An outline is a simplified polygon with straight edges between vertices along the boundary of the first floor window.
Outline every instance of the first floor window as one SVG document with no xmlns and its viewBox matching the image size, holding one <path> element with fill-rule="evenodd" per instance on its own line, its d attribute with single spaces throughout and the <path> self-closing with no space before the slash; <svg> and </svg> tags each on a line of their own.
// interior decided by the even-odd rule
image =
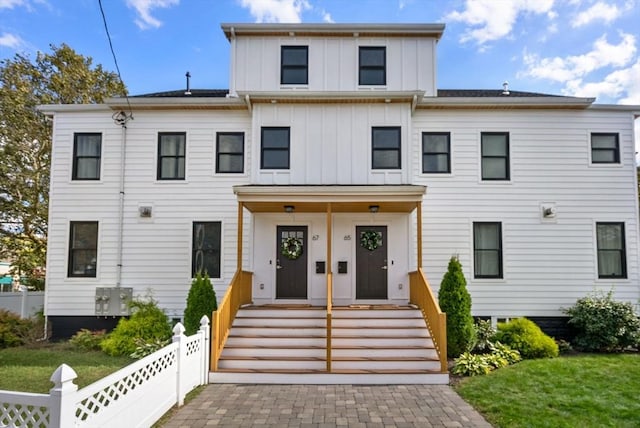
<svg viewBox="0 0 640 428">
<path fill-rule="evenodd" d="M 596 224 L 598 264 L 598 278 L 627 278 L 626 267 L 625 232 L 624 223 L 620 222 L 600 222 Z"/>
<path fill-rule="evenodd" d="M 186 133 L 174 133 L 164 132 L 158 134 L 158 159 L 157 180 L 185 180 L 186 137 Z"/>
<path fill-rule="evenodd" d="M 96 277 L 97 259 L 98 222 L 94 221 L 72 221 L 70 225 L 69 255 L 68 264 L 68 277 Z"/>
<path fill-rule="evenodd" d="M 244 168 L 244 133 L 225 133 L 221 132 L 217 133 L 216 150 L 216 173 L 242 173 Z"/>
<path fill-rule="evenodd" d="M 450 132 L 426 132 L 422 134 L 422 149 L 423 157 L 422 161 L 423 167 L 423 173 L 451 173 L 450 158 Z"/>
<path fill-rule="evenodd" d="M 203 275 L 207 274 L 212 278 L 220 278 L 221 246 L 221 222 L 193 222 L 192 239 L 192 277 L 199 273 Z"/>
<path fill-rule="evenodd" d="M 473 222 L 473 229 L 474 255 L 474 278 L 503 278 L 502 259 L 502 245 L 501 222 Z"/>
<path fill-rule="evenodd" d="M 261 130 L 261 169 L 289 169 L 290 155 L 290 127 L 263 127 Z"/>
<path fill-rule="evenodd" d="M 481 135 L 481 172 L 482 180 L 510 180 L 509 162 L 509 134 L 505 132 L 483 132 Z"/>
<path fill-rule="evenodd" d="M 372 169 L 401 169 L 401 127 L 372 127 Z"/>
<path fill-rule="evenodd" d="M 617 133 L 591 133 L 591 157 L 592 163 L 611 163 L 616 164 L 620 162 L 619 137 Z"/>
<path fill-rule="evenodd" d="M 72 176 L 72 180 L 100 180 L 101 149 L 101 145 L 102 135 L 99 133 L 75 133 L 74 140 Z"/>
</svg>

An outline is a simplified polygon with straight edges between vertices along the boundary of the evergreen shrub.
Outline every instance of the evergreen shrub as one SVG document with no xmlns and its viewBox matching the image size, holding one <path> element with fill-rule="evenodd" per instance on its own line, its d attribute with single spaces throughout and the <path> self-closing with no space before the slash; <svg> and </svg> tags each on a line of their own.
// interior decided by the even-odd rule
<svg viewBox="0 0 640 428">
<path fill-rule="evenodd" d="M 87 351 L 101 350 L 101 342 L 105 339 L 106 335 L 106 330 L 102 330 L 92 331 L 88 329 L 81 329 L 72 336 L 69 340 L 69 342 L 75 349 Z"/>
<path fill-rule="evenodd" d="M 217 302 L 215 293 L 209 277 L 206 273 L 203 277 L 199 272 L 193 281 L 188 294 L 184 317 L 185 335 L 191 335 L 198 331 L 200 327 L 200 320 L 204 314 L 210 319 L 212 315 L 213 311 L 217 310 Z"/>
<path fill-rule="evenodd" d="M 497 331 L 494 339 L 518 351 L 523 359 L 546 358 L 550 358 L 558 356 L 559 352 L 558 346 L 554 340 L 543 332 L 533 321 L 525 318 L 518 318 L 505 323 L 499 323 Z"/>
<path fill-rule="evenodd" d="M 101 343 L 101 349 L 106 353 L 113 356 L 128 356 L 135 352 L 140 343 L 138 339 L 148 342 L 154 342 L 160 340 L 167 340 L 171 338 L 172 334 L 172 330 L 168 318 L 162 309 L 157 306 L 157 302 L 149 297 L 148 301 L 136 299 L 131 302 L 132 314 L 129 318 L 121 318 L 116 327 Z"/>
<path fill-rule="evenodd" d="M 576 334 L 572 344 L 580 350 L 591 352 L 619 352 L 629 347 L 639 346 L 640 342 L 640 321 L 630 302 L 613 301 L 612 290 L 607 293 L 594 292 L 578 300 L 574 306 L 564 311 L 570 316 L 569 324 L 575 329 Z"/>
<path fill-rule="evenodd" d="M 466 288 L 466 280 L 463 273 L 461 264 L 456 256 L 452 256 L 448 265 L 448 269 L 444 276 L 440 286 L 438 297 L 440 307 L 442 311 L 446 313 L 447 321 L 447 354 L 449 358 L 454 358 L 471 349 L 475 340 L 475 332 L 473 319 L 471 315 L 471 298 Z"/>
</svg>

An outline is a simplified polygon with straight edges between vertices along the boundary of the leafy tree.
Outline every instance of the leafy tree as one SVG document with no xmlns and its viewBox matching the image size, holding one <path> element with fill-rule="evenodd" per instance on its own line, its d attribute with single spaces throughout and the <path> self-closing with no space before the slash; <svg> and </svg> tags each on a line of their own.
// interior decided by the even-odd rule
<svg viewBox="0 0 640 428">
<path fill-rule="evenodd" d="M 46 259 L 47 226 L 51 141 L 51 124 L 36 106 L 43 104 L 101 103 L 107 97 L 126 94 L 126 90 L 116 74 L 103 70 L 101 65 L 93 66 L 91 58 L 80 55 L 64 43 L 59 47 L 51 45 L 52 53 L 38 53 L 34 61 L 18 53 L 13 59 L 0 60 L 0 259 L 10 259 L 19 272 L 35 278 L 42 277 Z"/>
<path fill-rule="evenodd" d="M 192 284 L 188 294 L 186 308 L 184 314 L 185 334 L 188 335 L 194 334 L 200 327 L 200 320 L 204 314 L 211 319 L 211 313 L 217 309 L 217 302 L 215 292 L 207 274 L 203 276 L 198 273 Z"/>
<path fill-rule="evenodd" d="M 450 260 L 448 266 L 448 270 L 445 274 L 441 283 L 438 296 L 439 303 L 441 308 L 447 315 L 447 354 L 449 358 L 454 358 L 469 350 L 473 346 L 475 333 L 473 319 L 471 315 L 471 298 L 466 288 L 466 280 L 463 273 L 461 264 L 455 255 Z"/>
</svg>

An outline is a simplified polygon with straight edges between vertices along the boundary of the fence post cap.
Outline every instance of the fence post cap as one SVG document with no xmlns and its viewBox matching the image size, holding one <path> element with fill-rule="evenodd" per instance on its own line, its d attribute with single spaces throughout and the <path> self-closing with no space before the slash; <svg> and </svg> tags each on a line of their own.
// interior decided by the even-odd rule
<svg viewBox="0 0 640 428">
<path fill-rule="evenodd" d="M 201 327 L 204 327 L 209 325 L 209 318 L 205 315 L 203 315 L 200 320 L 200 323 Z"/>
<path fill-rule="evenodd" d="M 70 390 L 69 389 L 77 390 L 77 385 L 73 384 L 73 380 L 77 378 L 77 373 L 68 365 L 63 363 L 55 370 L 50 379 L 51 382 L 54 383 L 54 389 Z"/>
<path fill-rule="evenodd" d="M 179 322 L 174 326 L 173 331 L 174 335 L 180 335 L 184 334 L 185 330 L 185 328 L 182 323 Z"/>
</svg>

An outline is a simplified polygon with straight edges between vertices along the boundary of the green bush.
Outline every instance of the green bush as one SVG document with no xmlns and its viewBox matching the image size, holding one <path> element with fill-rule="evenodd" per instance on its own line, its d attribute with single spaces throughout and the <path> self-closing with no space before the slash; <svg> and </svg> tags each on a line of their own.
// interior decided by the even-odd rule
<svg viewBox="0 0 640 428">
<path fill-rule="evenodd" d="M 136 340 L 140 339 L 146 342 L 151 342 L 155 340 L 167 340 L 171 338 L 172 334 L 172 330 L 167 316 L 157 305 L 156 301 L 150 299 L 147 301 L 137 300 L 131 301 L 132 314 L 129 318 L 121 318 L 116 327 L 101 343 L 101 349 L 106 353 L 113 356 L 128 356 L 135 352 L 137 347 Z"/>
<path fill-rule="evenodd" d="M 25 340 L 24 339 L 31 327 L 31 321 L 26 319 L 21 319 L 20 316 L 12 312 L 0 308 L 0 349 L 5 348 L 19 346 L 23 344 Z"/>
<path fill-rule="evenodd" d="M 522 360 L 522 358 L 518 350 L 513 349 L 507 345 L 503 344 L 499 342 L 495 342 L 490 345 L 491 355 L 502 359 L 506 361 L 508 365 L 514 364 Z"/>
<path fill-rule="evenodd" d="M 475 353 L 485 353 L 491 351 L 491 347 L 493 344 L 492 339 L 496 332 L 492 325 L 490 320 L 478 320 L 474 326 L 475 332 L 475 342 L 472 350 Z"/>
<path fill-rule="evenodd" d="M 205 314 L 210 320 L 213 312 L 217 309 L 217 302 L 215 292 L 207 274 L 202 276 L 199 272 L 191 285 L 188 295 L 184 315 L 185 335 L 193 335 L 200 327 L 200 320 Z"/>
<path fill-rule="evenodd" d="M 559 353 L 558 346 L 552 338 L 543 333 L 541 329 L 533 322 L 525 318 L 518 318 L 505 323 L 499 323 L 497 332 L 494 339 L 514 349 L 519 351 L 522 358 L 527 359 L 556 357 Z"/>
<path fill-rule="evenodd" d="M 106 335 L 106 330 L 93 331 L 86 329 L 81 329 L 70 338 L 69 342 L 75 349 L 87 351 L 101 350 L 101 342 L 105 339 Z"/>
<path fill-rule="evenodd" d="M 469 352 L 464 352 L 456 359 L 451 371 L 454 375 L 472 376 L 488 374 L 493 368 L 492 364 L 489 361 L 488 354 L 472 354 Z"/>
<path fill-rule="evenodd" d="M 574 327 L 576 335 L 573 341 L 574 346 L 584 351 L 612 352 L 621 351 L 628 347 L 638 346 L 640 339 L 640 321 L 635 313 L 631 303 L 616 301 L 612 299 L 612 290 L 607 293 L 594 292 L 578 300 L 574 306 L 564 311 L 570 316 L 569 324 Z"/>
<path fill-rule="evenodd" d="M 445 274 L 441 283 L 438 296 L 439 304 L 442 311 L 446 313 L 447 319 L 447 353 L 448 357 L 453 358 L 460 355 L 464 352 L 470 350 L 473 345 L 475 332 L 474 328 L 473 319 L 471 315 L 471 298 L 466 288 L 466 281 L 459 260 L 455 256 L 450 259 L 448 266 L 448 270 Z"/>
<path fill-rule="evenodd" d="M 159 339 L 155 339 L 148 341 L 141 339 L 135 339 L 136 350 L 128 356 L 134 359 L 140 359 L 157 351 L 161 349 L 170 343 L 170 339 L 163 340 Z"/>
</svg>

